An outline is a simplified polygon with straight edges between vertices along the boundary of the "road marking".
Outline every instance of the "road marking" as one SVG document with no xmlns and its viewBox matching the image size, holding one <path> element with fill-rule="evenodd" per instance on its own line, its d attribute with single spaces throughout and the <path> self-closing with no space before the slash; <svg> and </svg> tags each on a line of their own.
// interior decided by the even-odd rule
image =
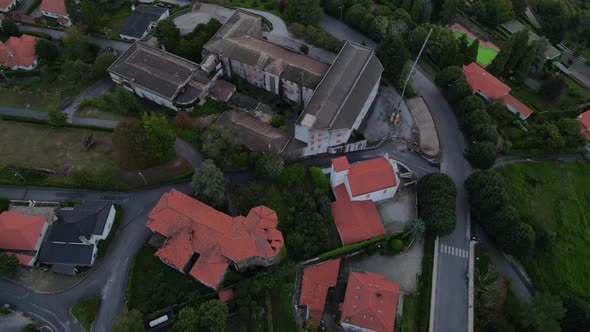
<svg viewBox="0 0 590 332">
<path fill-rule="evenodd" d="M 464 258 L 468 258 L 469 253 L 468 252 L 468 251 L 463 249 L 443 244 L 441 244 L 440 247 L 440 252 L 444 254 L 452 255 L 458 257 Z"/>
</svg>

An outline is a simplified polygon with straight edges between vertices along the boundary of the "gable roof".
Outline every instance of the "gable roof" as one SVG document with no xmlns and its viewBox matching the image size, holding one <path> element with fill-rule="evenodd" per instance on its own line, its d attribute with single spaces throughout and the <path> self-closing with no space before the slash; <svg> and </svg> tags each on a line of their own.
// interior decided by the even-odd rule
<svg viewBox="0 0 590 332">
<path fill-rule="evenodd" d="M 18 260 L 20 264 L 30 266 L 33 261 L 35 257 L 30 255 L 15 253 L 6 253 L 9 255 L 14 255 Z"/>
<path fill-rule="evenodd" d="M 156 6 L 140 4 L 131 12 L 122 28 L 121 27 L 120 33 L 124 35 L 137 38 L 141 38 L 148 28 L 152 22 L 157 22 L 163 14 L 167 12 L 169 9 Z"/>
<path fill-rule="evenodd" d="M 65 4 L 65 0 L 42 0 L 41 4 L 39 8 L 43 11 L 45 11 L 58 14 L 65 16 L 67 15 L 66 5 Z"/>
<path fill-rule="evenodd" d="M 346 156 L 340 156 L 342 157 L 335 158 L 331 160 L 333 166 L 335 171 L 338 172 L 349 169 L 350 165 L 348 161 Z"/>
<path fill-rule="evenodd" d="M 39 262 L 46 264 L 60 264 L 76 266 L 88 266 L 92 265 L 93 257 L 95 246 L 86 244 L 70 244 L 51 242 L 44 242 L 41 247 L 39 258 Z"/>
<path fill-rule="evenodd" d="M 395 174 L 392 166 L 385 157 L 377 157 L 377 158 L 355 163 L 350 165 L 348 175 L 347 175 L 352 197 L 370 193 L 392 187 L 397 185 Z"/>
<path fill-rule="evenodd" d="M 533 112 L 534 111 L 525 105 L 512 95 L 508 94 L 501 98 L 501 100 L 505 103 L 508 108 L 517 112 L 525 119 L 529 117 Z"/>
<path fill-rule="evenodd" d="M 299 302 L 299 305 L 307 306 L 307 309 L 309 313 L 309 318 L 315 320 L 315 322 L 319 324 L 321 322 L 327 295 L 329 287 L 333 287 L 336 286 L 341 257 L 336 259 L 327 261 L 304 268 L 303 273 L 301 291 Z"/>
<path fill-rule="evenodd" d="M 120 76 L 147 90 L 168 100 L 172 101 L 178 96 L 183 88 L 192 86 L 188 83 L 195 79 L 199 81 L 204 79 L 208 79 L 208 75 L 201 70 L 199 65 L 195 63 L 172 54 L 163 50 L 148 45 L 137 40 L 133 45 L 118 58 L 107 70 L 109 72 L 115 75 Z"/>
<path fill-rule="evenodd" d="M 385 234 L 385 230 L 375 206 L 371 200 L 357 201 L 351 201 L 347 189 L 343 183 L 334 189 L 336 196 L 336 201 L 331 203 L 331 212 L 341 238 L 343 245 L 347 245 L 365 240 Z"/>
<path fill-rule="evenodd" d="M 253 257 L 272 258 L 278 255 L 284 244 L 281 232 L 276 229 L 278 219 L 275 211 L 263 206 L 253 208 L 246 217 L 241 216 L 233 218 L 191 197 L 175 190 L 171 190 L 163 196 L 150 213 L 147 227 L 154 231 L 168 238 L 165 244 L 157 253 L 159 257 L 181 270 L 185 268 L 193 252 L 198 253 L 199 257 L 189 273 L 206 284 L 215 288 L 221 280 L 230 262 L 238 262 Z"/>
<path fill-rule="evenodd" d="M 26 216 L 14 211 L 5 211 L 0 214 L 0 249 L 21 250 L 35 250 L 44 226 L 45 226 L 46 217 L 38 216 Z"/>
<path fill-rule="evenodd" d="M 16 0 L 0 0 L 0 8 L 5 9 L 6 9 L 13 4 Z"/>
<path fill-rule="evenodd" d="M 20 37 L 11 36 L 6 42 L 2 43 L 0 41 L 0 65 L 7 67 L 19 66 L 24 67 L 28 67 L 32 65 L 37 58 L 35 47 L 35 43 L 38 38 L 25 34 Z"/>
<path fill-rule="evenodd" d="M 588 142 L 590 142 L 590 110 L 587 110 L 587 111 L 580 114 L 577 118 L 580 124 L 582 133 Z"/>
<path fill-rule="evenodd" d="M 357 326 L 369 330 L 381 332 L 390 332 L 394 330 L 394 326 L 399 295 L 400 288 L 399 284 L 389 281 L 382 275 L 369 272 L 362 273 L 356 272 L 350 272 L 344 301 L 341 308 L 342 309 L 341 322 Z"/>
<path fill-rule="evenodd" d="M 102 234 L 112 206 L 111 202 L 87 201 L 81 205 L 71 208 L 61 208 L 57 209 L 55 214 L 57 219 L 51 227 L 47 240 L 51 242 L 59 242 L 82 243 L 79 237 L 84 236 L 87 240 L 93 235 L 98 235 Z"/>
<path fill-rule="evenodd" d="M 312 129 L 322 129 L 327 128 L 334 129 L 351 128 L 361 111 L 374 86 L 379 81 L 384 68 L 377 58 L 373 49 L 362 45 L 347 41 L 324 77 L 318 86 L 309 102 L 297 121 L 298 125 L 304 125 Z"/>
<path fill-rule="evenodd" d="M 507 95 L 512 89 L 474 62 L 466 66 L 463 66 L 463 71 L 467 81 L 471 87 L 474 93 L 482 93 L 489 98 L 498 99 Z"/>
</svg>

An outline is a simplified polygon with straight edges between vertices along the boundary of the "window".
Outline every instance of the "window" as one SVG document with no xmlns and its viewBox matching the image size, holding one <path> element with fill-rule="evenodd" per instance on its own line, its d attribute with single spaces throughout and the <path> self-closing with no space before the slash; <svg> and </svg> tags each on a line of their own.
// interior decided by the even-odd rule
<svg viewBox="0 0 590 332">
<path fill-rule="evenodd" d="M 342 140 L 338 139 L 337 138 L 336 143 L 340 143 L 341 141 Z"/>
<path fill-rule="evenodd" d="M 386 189 L 382 191 L 384 192 L 382 193 L 387 193 L 387 189 Z"/>
<path fill-rule="evenodd" d="M 360 299 L 360 296 L 359 295 L 355 295 L 355 299 Z"/>
<path fill-rule="evenodd" d="M 369 198 L 370 196 L 370 194 L 368 194 L 367 193 L 366 198 Z"/>
<path fill-rule="evenodd" d="M 338 137 L 342 136 L 342 133 L 337 133 L 336 136 Z"/>
</svg>

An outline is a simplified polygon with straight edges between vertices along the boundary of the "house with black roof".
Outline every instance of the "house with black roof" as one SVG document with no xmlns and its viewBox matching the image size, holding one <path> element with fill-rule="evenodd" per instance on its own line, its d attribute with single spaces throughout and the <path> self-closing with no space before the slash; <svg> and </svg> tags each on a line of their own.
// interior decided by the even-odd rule
<svg viewBox="0 0 590 332">
<path fill-rule="evenodd" d="M 76 273 L 76 267 L 87 267 L 93 265 L 97 254 L 97 246 L 100 241 L 106 239 L 112 227 L 116 212 L 112 202 L 85 202 L 79 206 L 56 209 L 54 221 L 52 222 L 47 235 L 41 247 L 39 259 L 40 263 L 52 266 L 52 270 L 59 273 L 72 274 Z"/>
<path fill-rule="evenodd" d="M 157 25 L 158 21 L 165 19 L 169 16 L 169 11 L 167 8 L 163 7 L 141 4 L 134 8 L 120 31 L 120 37 L 124 39 L 135 40 L 142 39 L 148 35 L 151 30 Z"/>
</svg>

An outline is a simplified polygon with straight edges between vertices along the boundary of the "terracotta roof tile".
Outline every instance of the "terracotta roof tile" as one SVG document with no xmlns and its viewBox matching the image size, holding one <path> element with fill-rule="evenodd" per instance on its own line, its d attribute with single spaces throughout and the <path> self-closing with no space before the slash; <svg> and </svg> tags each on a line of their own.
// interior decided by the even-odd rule
<svg viewBox="0 0 590 332">
<path fill-rule="evenodd" d="M 151 230 L 166 236 L 168 240 L 163 248 L 159 250 L 159 257 L 168 262 L 178 262 L 177 268 L 182 269 L 190 257 L 189 253 L 195 252 L 201 255 L 189 274 L 215 288 L 223 276 L 228 265 L 227 261 L 238 262 L 253 257 L 272 258 L 278 255 L 284 243 L 281 232 L 276 229 L 278 219 L 275 211 L 263 206 L 253 208 L 246 217 L 241 216 L 233 218 L 203 203 L 176 190 L 165 193 L 150 213 L 147 225 Z M 223 257 L 223 262 L 213 257 Z M 164 248 L 169 245 L 176 247 L 168 249 Z M 180 238 L 179 242 L 175 242 L 174 238 Z"/>
<path fill-rule="evenodd" d="M 463 66 L 463 71 L 467 81 L 471 87 L 474 93 L 480 92 L 493 99 L 498 99 L 506 95 L 510 92 L 511 88 L 505 84 L 474 62 L 466 66 Z"/>
<path fill-rule="evenodd" d="M 30 255 L 14 253 L 8 253 L 15 256 L 16 256 L 19 261 L 20 264 L 28 266 L 31 265 L 31 264 L 35 257 Z"/>
<path fill-rule="evenodd" d="M 352 164 L 349 169 L 347 177 L 349 182 L 351 193 L 353 197 L 396 186 L 396 180 L 392 165 L 383 157 L 377 158 Z"/>
<path fill-rule="evenodd" d="M 41 10 L 62 15 L 65 16 L 67 15 L 66 5 L 65 4 L 65 0 L 42 0 L 40 7 Z"/>
<path fill-rule="evenodd" d="M 580 123 L 585 127 L 589 129 L 590 129 L 590 110 L 587 110 L 579 115 L 577 118 Z"/>
<path fill-rule="evenodd" d="M 317 324 L 321 322 L 327 295 L 329 287 L 333 287 L 336 286 L 339 268 L 341 260 L 340 258 L 328 261 L 306 267 L 303 271 L 303 275 L 299 305 L 307 306 L 309 313 L 309 318 L 315 320 Z"/>
<path fill-rule="evenodd" d="M 18 66 L 27 67 L 32 65 L 37 58 L 35 50 L 35 45 L 37 38 L 26 34 L 19 37 L 11 37 L 4 43 L 0 43 L 0 65 L 8 67 Z"/>
<path fill-rule="evenodd" d="M 366 329 L 379 332 L 393 332 L 399 295 L 400 286 L 396 283 L 389 281 L 382 275 L 368 272 L 364 273 L 355 272 L 350 272 L 344 301 L 341 307 L 342 312 L 341 317 L 341 322 L 357 326 Z"/>
<path fill-rule="evenodd" d="M 524 117 L 525 119 L 529 117 L 533 112 L 533 110 L 532 110 L 510 94 L 508 94 L 501 98 L 506 104 L 514 109 Z"/>
<path fill-rule="evenodd" d="M 339 172 L 344 170 L 349 169 L 350 165 L 349 164 L 346 156 L 342 156 L 331 160 L 332 162 L 333 168 L 334 166 L 335 171 Z"/>
<path fill-rule="evenodd" d="M 0 214 L 0 249 L 23 250 L 36 250 L 36 246 L 39 241 L 41 233 L 45 225 L 46 217 L 36 216 L 25 216 L 17 212 L 9 211 L 5 211 Z"/>
<path fill-rule="evenodd" d="M 344 184 L 335 187 L 335 191 L 337 198 L 336 202 L 331 203 L 331 211 L 342 241 L 344 245 L 358 242 L 385 234 L 385 230 L 375 206 L 373 202 L 369 200 L 361 201 L 351 201 L 349 197 L 348 193 Z"/>
<path fill-rule="evenodd" d="M 228 289 L 224 289 L 219 292 L 218 295 L 219 300 L 223 302 L 227 302 L 233 299 L 234 299 L 235 295 L 233 289 L 231 288 L 226 288 Z"/>
</svg>

